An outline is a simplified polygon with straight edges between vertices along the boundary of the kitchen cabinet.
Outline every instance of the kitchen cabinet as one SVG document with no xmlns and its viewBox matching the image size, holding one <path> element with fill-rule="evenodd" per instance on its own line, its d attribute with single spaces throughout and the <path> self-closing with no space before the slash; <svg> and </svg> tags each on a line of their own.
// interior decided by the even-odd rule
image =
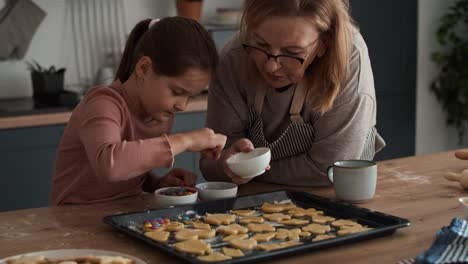
<svg viewBox="0 0 468 264">
<path fill-rule="evenodd" d="M 0 164 L 2 168 L 2 178 L 0 196 L 0 211 L 13 210 L 28 208 L 47 206 L 51 187 L 51 179 L 53 174 L 56 151 L 62 134 L 66 124 L 53 125 L 0 130 Z M 172 132 L 174 133 L 187 131 L 203 127 L 205 124 L 206 112 L 190 112 L 177 114 Z M 194 172 L 199 176 L 198 183 L 203 181 L 198 166 L 199 153 L 180 153 L 175 160 L 174 167 L 179 167 Z M 167 170 L 159 169 L 158 173 L 163 173 Z"/>
</svg>

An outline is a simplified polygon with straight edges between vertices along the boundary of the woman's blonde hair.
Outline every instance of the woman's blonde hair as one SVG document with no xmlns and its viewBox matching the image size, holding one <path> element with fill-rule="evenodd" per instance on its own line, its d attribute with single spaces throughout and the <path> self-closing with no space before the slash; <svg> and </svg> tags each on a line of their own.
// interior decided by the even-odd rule
<svg viewBox="0 0 468 264">
<path fill-rule="evenodd" d="M 352 34 L 353 22 L 349 14 L 349 0 L 245 0 L 243 13 L 241 23 L 241 40 L 245 43 L 251 28 L 254 28 L 269 17 L 276 16 L 298 16 L 311 18 L 320 34 L 319 38 L 326 48 L 325 52 L 315 59 L 307 69 L 305 75 L 306 82 L 309 90 L 306 105 L 316 112 L 323 113 L 329 110 L 332 106 L 340 90 L 342 82 L 345 78 L 347 66 L 349 62 L 352 44 Z M 253 70 L 253 62 L 244 62 L 251 64 L 243 69 Z M 247 74 L 251 78 L 252 74 Z"/>
</svg>

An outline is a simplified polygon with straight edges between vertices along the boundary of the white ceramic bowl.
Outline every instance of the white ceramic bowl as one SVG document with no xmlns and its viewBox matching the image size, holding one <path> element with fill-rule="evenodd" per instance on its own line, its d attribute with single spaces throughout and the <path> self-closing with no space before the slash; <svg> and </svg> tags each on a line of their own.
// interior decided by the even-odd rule
<svg viewBox="0 0 468 264">
<path fill-rule="evenodd" d="M 269 164 L 271 159 L 271 152 L 269 148 L 256 148 L 251 151 L 247 153 L 238 153 L 232 156 L 226 160 L 227 166 L 237 175 L 244 178 L 251 178 L 259 175 L 264 173 L 266 168 Z"/>
<path fill-rule="evenodd" d="M 237 195 L 238 187 L 236 184 L 227 182 L 206 182 L 195 185 L 198 191 L 201 199 L 205 201 L 221 199 L 234 197 Z"/>
<path fill-rule="evenodd" d="M 160 207 L 168 207 L 178 205 L 182 205 L 194 203 L 197 201 L 198 196 L 198 192 L 195 188 L 187 187 L 165 187 L 167 188 L 163 188 L 157 189 L 154 193 L 154 194 L 156 198 L 156 204 Z M 172 196 L 161 194 L 169 191 L 173 191 L 181 189 L 182 188 L 189 190 L 194 193 L 191 194 L 179 196 Z"/>
<path fill-rule="evenodd" d="M 464 217 L 468 219 L 468 197 L 461 197 L 460 196 L 459 201 L 463 207 L 464 215 Z"/>
</svg>

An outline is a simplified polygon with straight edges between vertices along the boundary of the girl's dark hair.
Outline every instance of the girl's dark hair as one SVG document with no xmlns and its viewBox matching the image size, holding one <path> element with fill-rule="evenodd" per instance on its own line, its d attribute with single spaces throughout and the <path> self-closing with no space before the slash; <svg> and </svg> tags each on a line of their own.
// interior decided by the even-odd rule
<svg viewBox="0 0 468 264">
<path fill-rule="evenodd" d="M 117 71 L 115 80 L 119 80 L 123 82 L 127 81 L 133 72 L 137 62 L 142 56 L 146 56 L 150 57 L 153 63 L 153 70 L 159 74 L 172 77 L 179 76 L 190 68 L 194 68 L 213 73 L 218 63 L 218 54 L 213 40 L 208 32 L 196 21 L 192 19 L 181 17 L 168 17 L 160 20 L 148 28 L 152 19 L 146 19 L 141 21 L 133 28 L 127 41 L 121 61 Z"/>
</svg>

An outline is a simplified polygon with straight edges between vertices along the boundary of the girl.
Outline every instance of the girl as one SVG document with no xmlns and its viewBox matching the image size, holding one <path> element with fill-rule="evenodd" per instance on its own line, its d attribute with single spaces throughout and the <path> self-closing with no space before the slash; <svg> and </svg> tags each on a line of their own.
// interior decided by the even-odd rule
<svg viewBox="0 0 468 264">
<path fill-rule="evenodd" d="M 142 190 L 151 192 L 158 188 L 173 185 L 194 185 L 196 178 L 195 174 L 179 169 L 174 169 L 162 178 L 148 172 L 159 167 L 172 167 L 174 156 L 184 151 L 200 152 L 209 159 L 217 159 L 224 146 L 226 137 L 207 128 L 185 133 L 169 135 L 173 122 L 175 113 L 184 110 L 190 97 L 199 93 L 206 87 L 217 64 L 218 55 L 213 41 L 207 31 L 194 20 L 180 17 L 170 17 L 158 21 L 149 19 L 139 22 L 132 31 L 126 44 L 123 56 L 114 81 L 110 86 L 93 88 L 75 109 L 65 130 L 58 149 L 53 180 L 51 199 L 51 204 L 89 203 L 105 201 L 140 194 Z"/>
<path fill-rule="evenodd" d="M 225 160 L 234 153 L 250 150 L 254 147 L 270 147 L 272 154 L 271 170 L 255 179 L 273 183 L 301 186 L 331 185 L 325 171 L 335 160 L 350 159 L 373 159 L 375 153 L 385 145 L 376 131 L 376 99 L 372 71 L 366 44 L 349 17 L 348 0 L 245 0 L 241 30 L 224 48 L 220 61 L 219 73 L 210 86 L 207 126 L 228 136 L 227 148 L 218 162 L 202 158 L 201 167 L 206 179 L 231 180 L 239 184 L 249 181 L 233 174 L 226 165 Z"/>
</svg>

